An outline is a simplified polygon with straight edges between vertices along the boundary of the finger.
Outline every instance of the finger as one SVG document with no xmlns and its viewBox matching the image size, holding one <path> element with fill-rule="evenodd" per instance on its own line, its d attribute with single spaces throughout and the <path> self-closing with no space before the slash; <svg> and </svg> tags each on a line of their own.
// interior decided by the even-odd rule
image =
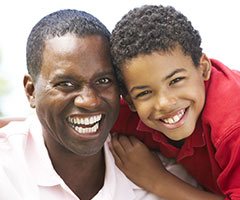
<svg viewBox="0 0 240 200">
<path fill-rule="evenodd" d="M 137 145 L 141 145 L 145 146 L 146 145 L 134 136 L 130 136 L 129 139 L 131 143 L 133 146 Z"/>
<path fill-rule="evenodd" d="M 131 142 L 129 137 L 128 136 L 120 135 L 118 137 L 119 142 L 126 153 L 127 152 L 133 147 L 133 146 Z"/>
<path fill-rule="evenodd" d="M 115 164 L 120 168 L 122 165 L 123 164 L 122 161 L 118 155 L 115 151 L 113 147 L 111 142 L 108 143 L 109 147 L 109 148 L 112 154 L 115 161 Z"/>
<path fill-rule="evenodd" d="M 119 137 L 118 135 L 114 135 L 111 140 L 111 148 L 113 149 L 115 153 L 118 157 L 122 157 L 125 156 L 126 153 L 123 147 L 122 146 L 122 145 L 119 141 Z"/>
</svg>

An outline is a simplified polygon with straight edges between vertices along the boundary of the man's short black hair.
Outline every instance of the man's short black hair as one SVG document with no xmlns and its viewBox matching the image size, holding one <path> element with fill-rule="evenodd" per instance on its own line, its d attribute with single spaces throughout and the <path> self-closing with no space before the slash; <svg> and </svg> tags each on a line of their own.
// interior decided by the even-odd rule
<svg viewBox="0 0 240 200">
<path fill-rule="evenodd" d="M 59 37 L 63 36 L 68 33 L 74 34 L 78 37 L 83 37 L 89 35 L 100 35 L 104 37 L 108 40 L 110 40 L 110 33 L 108 30 L 97 18 L 86 12 L 76 10 L 66 9 L 64 10 L 60 10 L 50 14 L 41 19 L 33 28 L 28 38 L 26 51 L 27 65 L 28 72 L 35 80 L 39 74 L 41 70 L 42 59 L 45 42 L 47 40 L 55 37 Z"/>
</svg>

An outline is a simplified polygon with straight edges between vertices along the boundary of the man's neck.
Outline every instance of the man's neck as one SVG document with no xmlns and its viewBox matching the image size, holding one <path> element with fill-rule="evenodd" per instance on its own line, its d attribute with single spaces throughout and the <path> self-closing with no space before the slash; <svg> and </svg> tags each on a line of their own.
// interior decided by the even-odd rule
<svg viewBox="0 0 240 200">
<path fill-rule="evenodd" d="M 56 171 L 66 184 L 81 200 L 85 200 L 93 198 L 99 191 L 103 187 L 105 174 L 105 166 L 104 151 L 103 149 L 95 155 L 89 156 L 79 156 L 71 152 L 64 151 L 60 148 L 53 145 L 45 145 L 51 147 L 47 147 L 50 158 L 53 166 Z"/>
</svg>

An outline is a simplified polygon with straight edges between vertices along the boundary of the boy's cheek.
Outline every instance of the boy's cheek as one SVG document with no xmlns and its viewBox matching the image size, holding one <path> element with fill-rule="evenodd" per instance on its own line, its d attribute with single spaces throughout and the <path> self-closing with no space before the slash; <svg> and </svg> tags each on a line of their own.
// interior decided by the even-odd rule
<svg viewBox="0 0 240 200">
<path fill-rule="evenodd" d="M 126 95 L 123 97 L 126 102 L 127 102 L 129 107 L 131 111 L 136 112 L 136 109 L 130 96 L 131 95 Z"/>
</svg>

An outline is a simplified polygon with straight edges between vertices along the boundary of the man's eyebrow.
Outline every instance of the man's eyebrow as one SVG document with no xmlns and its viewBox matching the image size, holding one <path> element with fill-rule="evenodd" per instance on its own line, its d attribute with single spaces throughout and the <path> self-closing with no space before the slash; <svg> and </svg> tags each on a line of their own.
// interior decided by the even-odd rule
<svg viewBox="0 0 240 200">
<path fill-rule="evenodd" d="M 105 70 L 107 71 L 102 71 L 95 74 L 98 76 L 110 75 L 114 75 L 114 71 L 112 70 Z"/>
<path fill-rule="evenodd" d="M 70 74 L 57 74 L 54 78 L 54 80 L 70 79 L 74 79 L 79 80 L 79 78 L 83 78 L 85 77 L 80 77 L 74 74 L 68 75 Z M 104 71 L 101 71 L 96 73 L 95 76 L 99 77 L 102 76 L 110 75 L 114 75 L 114 74 L 113 70 L 108 70 Z"/>
<path fill-rule="evenodd" d="M 75 76 L 66 74 L 57 74 L 53 77 L 53 81 L 69 80 L 75 80 L 76 78 Z M 80 77 L 77 78 L 78 80 L 79 78 Z"/>
<path fill-rule="evenodd" d="M 179 68 L 175 70 L 165 77 L 164 80 L 166 80 L 170 78 L 176 74 L 182 72 L 186 71 L 187 70 L 183 68 Z"/>
<path fill-rule="evenodd" d="M 56 80 L 69 79 L 73 79 L 74 77 L 74 76 L 62 74 L 58 74 L 52 79 Z"/>
</svg>

